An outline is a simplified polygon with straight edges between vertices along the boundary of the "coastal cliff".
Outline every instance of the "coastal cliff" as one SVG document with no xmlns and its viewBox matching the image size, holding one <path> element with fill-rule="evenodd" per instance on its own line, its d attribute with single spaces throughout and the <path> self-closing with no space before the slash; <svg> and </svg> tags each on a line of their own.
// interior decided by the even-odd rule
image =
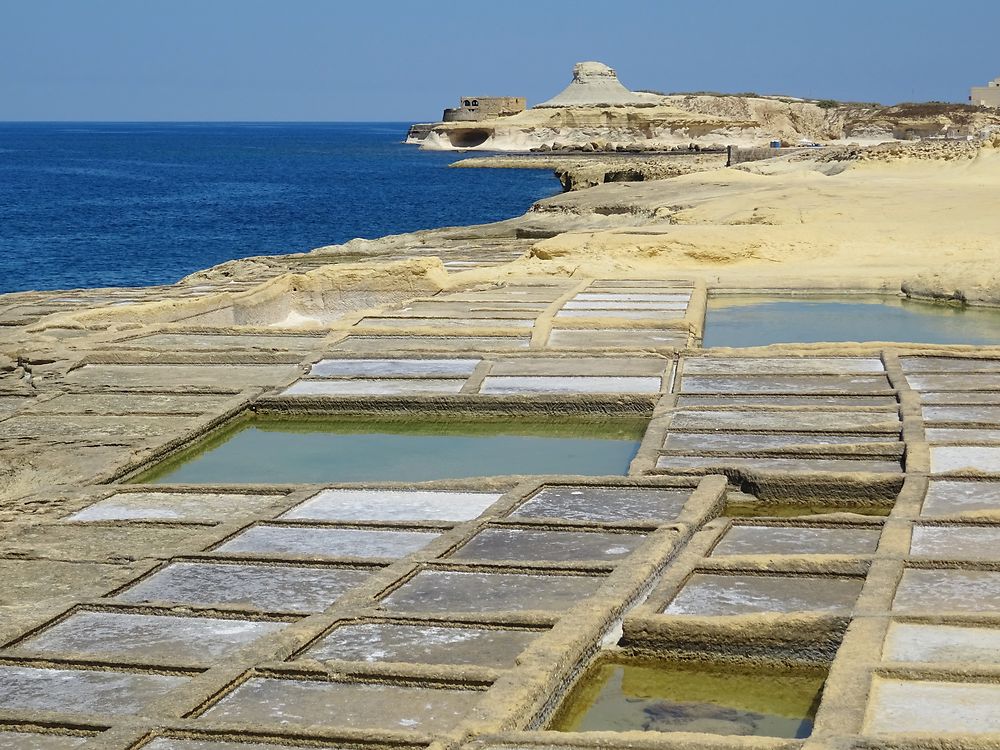
<svg viewBox="0 0 1000 750">
<path fill-rule="evenodd" d="M 424 123 L 412 126 L 406 141 L 432 150 L 545 151 L 556 149 L 596 151 L 661 151 L 685 147 L 756 146 L 778 141 L 791 145 L 817 142 L 870 144 L 927 137 L 980 138 L 1000 130 L 1000 111 L 983 107 L 944 103 L 908 104 L 888 106 L 752 94 L 666 94 L 630 91 L 619 82 L 613 70 L 599 63 L 579 63 L 574 69 L 574 79 L 563 93 L 519 114 L 467 122 Z"/>
</svg>

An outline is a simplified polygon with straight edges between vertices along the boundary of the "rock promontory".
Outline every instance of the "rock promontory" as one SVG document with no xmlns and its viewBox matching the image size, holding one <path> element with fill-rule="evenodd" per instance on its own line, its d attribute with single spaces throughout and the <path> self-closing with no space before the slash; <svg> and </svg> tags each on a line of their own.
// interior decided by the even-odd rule
<svg viewBox="0 0 1000 750">
<path fill-rule="evenodd" d="M 868 103 L 853 103 L 751 93 L 729 94 L 707 92 L 667 94 L 630 90 L 618 78 L 614 69 L 600 62 L 581 62 L 574 65 L 572 81 L 558 95 L 517 114 L 457 122 L 422 123 L 412 126 L 406 141 L 431 150 L 469 150 L 525 152 L 550 150 L 652 152 L 691 147 L 760 146 L 777 141 L 787 145 L 856 143 L 862 145 L 929 138 L 978 140 L 1000 131 L 1000 110 L 965 104 L 941 103 L 903 104 L 890 106 Z"/>
</svg>

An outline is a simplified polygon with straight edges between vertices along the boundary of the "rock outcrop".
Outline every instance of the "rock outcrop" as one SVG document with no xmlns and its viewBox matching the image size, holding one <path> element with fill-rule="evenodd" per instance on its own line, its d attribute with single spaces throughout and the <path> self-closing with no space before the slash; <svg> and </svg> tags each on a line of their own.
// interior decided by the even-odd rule
<svg viewBox="0 0 1000 750">
<path fill-rule="evenodd" d="M 653 106 L 661 102 L 662 97 L 654 94 L 630 91 L 618 79 L 615 70 L 600 62 L 581 62 L 574 65 L 572 82 L 559 94 L 535 107 L 537 108 L 611 106 Z"/>
<path fill-rule="evenodd" d="M 520 114 L 478 122 L 458 122 L 414 125 L 406 141 L 436 150 L 534 151 L 555 148 L 589 151 L 660 151 L 693 144 L 703 147 L 764 145 L 776 140 L 795 146 L 803 142 L 872 144 L 882 142 L 928 138 L 983 138 L 1000 131 L 1000 111 L 963 104 L 933 103 L 886 106 L 747 94 L 661 94 L 631 91 L 619 82 L 614 70 L 602 63 L 586 62 L 575 65 L 573 80 L 560 94 Z"/>
</svg>

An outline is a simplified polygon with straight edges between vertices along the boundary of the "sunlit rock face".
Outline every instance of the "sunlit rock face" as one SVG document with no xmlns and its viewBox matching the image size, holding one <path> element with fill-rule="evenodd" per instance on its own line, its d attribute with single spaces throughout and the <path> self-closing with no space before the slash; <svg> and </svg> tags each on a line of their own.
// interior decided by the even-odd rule
<svg viewBox="0 0 1000 750">
<path fill-rule="evenodd" d="M 573 69 L 573 80 L 563 91 L 554 97 L 536 106 L 540 108 L 547 107 L 642 105 L 653 105 L 661 102 L 662 97 L 656 95 L 632 92 L 619 81 L 614 70 L 601 62 L 578 62 Z"/>
</svg>

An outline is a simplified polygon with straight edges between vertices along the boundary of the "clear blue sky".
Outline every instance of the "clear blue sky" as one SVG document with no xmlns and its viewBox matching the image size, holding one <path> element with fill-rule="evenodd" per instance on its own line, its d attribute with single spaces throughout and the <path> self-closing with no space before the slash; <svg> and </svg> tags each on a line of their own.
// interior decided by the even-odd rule
<svg viewBox="0 0 1000 750">
<path fill-rule="evenodd" d="M 969 88 L 1000 75 L 1000 0 L 943 3 L 924 0 L 833 0 L 825 2 L 677 2 L 670 0 L 7 0 L 0 0 L 0 120 L 434 120 L 462 94 L 523 95 L 535 103 L 557 92 L 568 82 L 573 62 L 591 59 L 609 63 L 627 86 L 668 91 L 751 91 L 891 103 L 909 100 L 965 101 Z"/>
</svg>

